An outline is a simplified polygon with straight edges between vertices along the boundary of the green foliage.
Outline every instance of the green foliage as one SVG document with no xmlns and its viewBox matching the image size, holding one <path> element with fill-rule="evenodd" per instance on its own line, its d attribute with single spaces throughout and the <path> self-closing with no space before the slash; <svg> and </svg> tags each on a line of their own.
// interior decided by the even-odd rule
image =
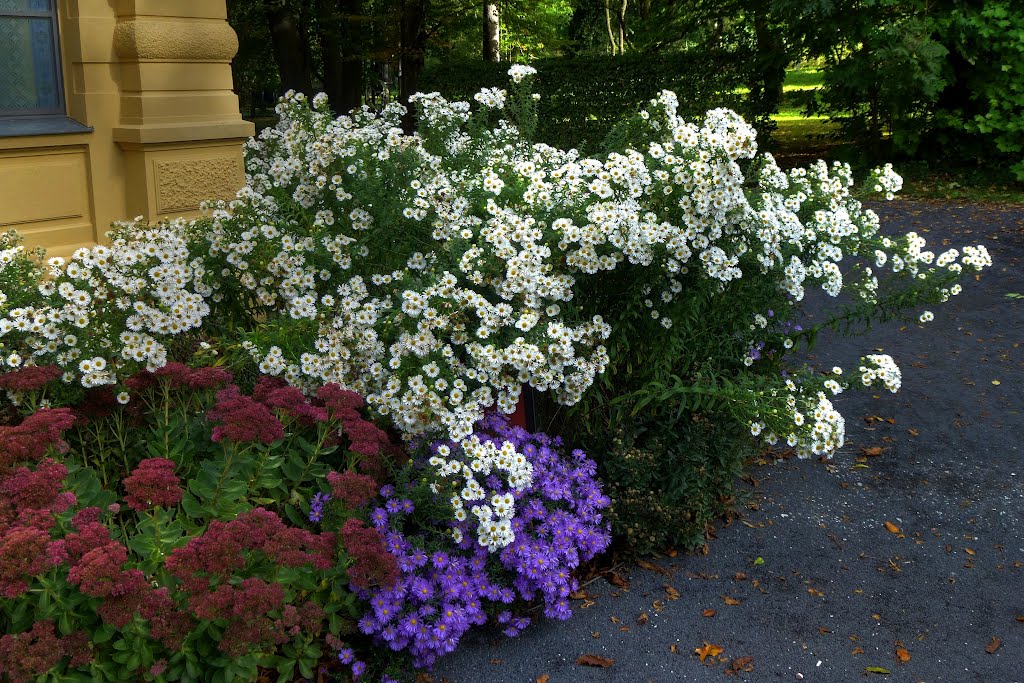
<svg viewBox="0 0 1024 683">
<path fill-rule="evenodd" d="M 537 140 L 561 148 L 575 148 L 592 153 L 598 150 L 614 125 L 665 89 L 681 93 L 680 113 L 695 120 L 714 107 L 732 107 L 756 125 L 766 126 L 768 112 L 762 111 L 759 103 L 736 93 L 737 89 L 749 82 L 753 65 L 740 54 L 735 52 L 695 50 L 691 52 L 669 52 L 653 54 L 629 54 L 622 56 L 585 56 L 542 59 L 531 63 L 539 71 L 530 86 L 539 95 Z M 435 61 L 428 63 L 421 77 L 421 91 L 441 91 L 448 100 L 470 100 L 481 87 L 505 87 L 509 64 L 478 61 Z"/>
<path fill-rule="evenodd" d="M 1005 1 L 987 2 L 976 8 L 959 8 L 953 12 L 948 23 L 948 39 L 969 67 L 964 67 L 962 77 L 964 89 L 970 93 L 970 104 L 948 112 L 950 126 L 956 130 L 979 137 L 981 143 L 972 150 L 978 157 L 984 148 L 992 146 L 1010 159 L 1012 172 L 1018 181 L 1024 181 L 1024 8 L 1018 3 Z"/>
<path fill-rule="evenodd" d="M 728 416 L 690 412 L 684 419 L 670 423 L 645 420 L 608 440 L 601 464 L 606 490 L 613 502 L 608 514 L 615 535 L 625 540 L 632 551 L 642 555 L 663 552 L 667 549 L 695 550 L 705 542 L 709 525 L 730 509 L 734 501 L 734 487 L 753 448 L 749 433 Z"/>
<path fill-rule="evenodd" d="M 865 145 L 875 159 L 880 155 L 879 145 L 885 137 L 897 153 L 912 154 L 917 151 L 924 134 L 933 123 L 932 111 L 947 83 L 945 61 L 949 50 L 933 37 L 930 24 L 915 17 L 906 17 L 900 21 L 870 26 L 864 35 L 850 38 L 848 50 L 837 59 L 827 62 L 823 88 L 819 96 L 825 111 L 841 122 L 844 135 Z"/>
</svg>

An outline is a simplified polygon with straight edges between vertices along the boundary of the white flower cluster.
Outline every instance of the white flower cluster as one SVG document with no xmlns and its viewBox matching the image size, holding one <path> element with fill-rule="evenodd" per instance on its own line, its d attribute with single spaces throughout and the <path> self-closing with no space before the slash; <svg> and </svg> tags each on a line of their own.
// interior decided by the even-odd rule
<svg viewBox="0 0 1024 683">
<path fill-rule="evenodd" d="M 69 261 L 55 257 L 48 262 L 50 278 L 38 284 L 42 305 L 6 310 L 0 318 L 0 338 L 17 334 L 30 353 L 9 366 L 56 364 L 65 370 L 64 382 L 76 381 L 86 388 L 118 383 L 122 367 L 157 369 L 167 362 L 166 340 L 200 326 L 210 309 L 205 298 L 212 290 L 204 282 L 206 271 L 203 259 L 191 253 L 187 245 L 188 222 L 180 219 L 150 230 L 122 224 L 111 234 L 111 245 L 77 249 Z"/>
<path fill-rule="evenodd" d="M 767 155 L 754 190 L 748 189 L 737 161 L 756 155 L 755 131 L 731 110 L 711 110 L 699 125 L 679 117 L 676 95 L 665 91 L 644 112 L 657 137 L 642 151 L 629 149 L 598 159 L 523 141 L 508 122 L 471 135 L 466 125 L 473 113 L 468 103 L 451 103 L 434 93 L 414 97 L 423 121 L 423 136 L 401 134 L 398 108 L 334 119 L 323 106 L 310 110 L 298 96 L 281 102 L 281 122 L 250 145 L 249 186 L 233 201 L 214 210 L 209 252 L 228 261 L 218 291 L 230 283 L 267 312 L 315 323 L 315 337 L 300 357 L 285 358 L 279 344 L 262 342 L 249 347 L 262 369 L 296 384 L 336 381 L 366 395 L 369 403 L 408 434 L 442 426 L 456 441 L 467 436 L 489 405 L 510 413 L 524 383 L 552 393 L 561 403 L 574 404 L 609 362 L 603 343 L 612 330 L 602 317 L 572 318 L 577 280 L 629 265 L 648 268 L 667 285 L 644 300 L 651 316 L 669 329 L 673 321 L 660 311 L 684 291 L 686 277 L 706 277 L 722 291 L 742 277 L 769 277 L 798 301 L 810 283 L 837 297 L 848 280 L 870 299 L 878 281 L 872 273 L 841 272 L 839 262 L 862 253 L 916 275 L 928 257 L 918 236 L 878 242 L 878 217 L 848 195 L 853 179 L 848 165 L 823 163 L 785 173 Z M 380 249 L 370 228 L 385 221 L 396 240 L 427 225 L 435 245 L 418 244 L 390 273 L 366 268 Z M 484 108 L 504 106 L 505 92 L 487 88 L 475 98 Z M 282 208 L 295 202 L 316 219 L 303 226 Z M 875 173 L 876 182 L 896 190 L 899 178 L 888 168 Z M 532 74 L 530 67 L 513 67 L 509 73 L 515 83 Z M 984 252 L 973 250 L 969 260 L 982 264 Z"/>
<path fill-rule="evenodd" d="M 883 193 L 887 200 L 892 200 L 895 194 L 901 190 L 903 186 L 903 179 L 895 172 L 891 163 L 887 163 L 883 167 L 874 170 L 872 174 L 873 186 L 873 190 L 878 193 Z"/>
<path fill-rule="evenodd" d="M 443 444 L 429 461 L 442 479 L 451 479 L 454 492 L 450 500 L 457 520 L 462 521 L 472 515 L 476 522 L 478 544 L 494 552 L 509 545 L 514 539 L 512 520 L 515 514 L 515 501 L 513 494 L 491 491 L 486 484 L 487 478 L 494 475 L 503 479 L 511 490 L 519 491 L 529 487 L 533 480 L 533 468 L 528 459 L 516 450 L 511 442 L 506 441 L 498 448 L 494 443 L 481 441 L 475 434 L 461 441 L 455 449 Z"/>
<path fill-rule="evenodd" d="M 2 276 L 5 270 L 13 263 L 24 255 L 24 247 L 20 244 L 0 250 L 0 276 Z M 0 290 L 0 312 L 9 299 L 8 295 L 4 292 Z"/>
<path fill-rule="evenodd" d="M 890 392 L 895 393 L 900 389 L 902 377 L 900 369 L 893 359 L 887 354 L 872 354 L 861 359 L 862 365 L 858 368 L 861 375 L 861 380 L 864 386 L 870 386 L 877 381 L 883 384 Z"/>
<path fill-rule="evenodd" d="M 797 456 L 803 458 L 813 456 L 829 456 L 843 446 L 845 438 L 845 421 L 843 417 L 834 407 L 824 392 L 818 392 L 813 412 L 813 424 L 810 431 L 810 437 L 797 443 Z"/>
<path fill-rule="evenodd" d="M 497 88 L 484 88 L 473 96 L 475 101 L 486 107 L 494 109 L 500 109 L 504 108 L 507 98 L 507 91 Z"/>
<path fill-rule="evenodd" d="M 765 402 L 765 407 L 772 406 L 777 398 L 783 402 L 771 421 L 775 428 L 789 428 L 786 438 L 787 445 L 795 449 L 798 457 L 824 456 L 829 457 L 842 446 L 845 440 L 845 421 L 842 415 L 836 410 L 824 391 L 805 392 L 804 387 L 788 377 L 784 383 L 787 392 L 781 395 L 774 388 Z M 775 431 L 768 431 L 767 418 L 760 417 L 751 422 L 750 428 L 752 436 L 759 436 L 764 432 L 764 439 L 773 446 L 779 439 Z M 822 385 L 834 394 L 841 393 L 845 387 L 834 379 L 828 379 Z"/>
<path fill-rule="evenodd" d="M 679 116 L 677 97 L 665 90 L 640 114 L 652 139 L 599 159 L 526 141 L 508 120 L 481 131 L 470 102 L 449 102 L 436 93 L 415 95 L 422 132 L 403 134 L 401 105 L 334 118 L 321 95 L 310 101 L 291 92 L 278 104 L 279 123 L 246 144 L 247 184 L 231 202 L 214 203 L 207 223 L 172 222 L 155 230 L 139 224 L 116 233 L 110 246 L 79 251 L 69 263 L 54 262 L 51 280 L 39 286 L 47 306 L 9 311 L 0 306 L 0 336 L 17 335 L 28 353 L 6 354 L 8 364 L 58 362 L 67 378 L 90 385 L 116 382 L 129 363 L 155 368 L 166 362 L 166 339 L 201 325 L 212 306 L 243 311 L 261 327 L 244 345 L 262 371 L 303 387 L 332 380 L 365 395 L 369 404 L 409 435 L 442 428 L 456 443 L 466 437 L 489 406 L 511 412 L 525 383 L 553 395 L 562 404 L 576 403 L 609 363 L 605 342 L 612 331 L 602 314 L 577 297 L 579 281 L 629 267 L 652 283 L 641 299 L 651 318 L 670 330 L 666 308 L 697 285 L 724 295 L 742 278 L 765 278 L 797 301 L 812 287 L 836 297 L 847 286 L 871 301 L 879 283 L 871 269 L 845 266 L 856 257 L 917 279 L 943 278 L 942 296 L 956 295 L 963 266 L 980 269 L 992 263 L 984 247 L 965 247 L 935 256 L 917 234 L 895 239 L 878 237 L 879 217 L 851 197 L 852 175 L 848 165 L 819 163 L 785 172 L 766 154 L 757 177 L 746 180 L 738 162 L 756 156 L 756 132 L 731 110 L 714 109 L 698 124 Z M 809 452 L 842 442 L 841 431 L 830 407 L 794 391 L 793 437 Z M 515 115 L 504 90 L 486 89 L 474 99 L 486 113 L 494 107 Z M 900 178 L 885 167 L 875 174 L 875 183 L 889 193 L 899 190 Z M 518 84 L 535 70 L 513 65 L 508 74 Z M 824 419 L 804 422 L 803 412 L 820 412 Z"/>
<path fill-rule="evenodd" d="M 527 65 L 515 64 L 507 72 L 513 82 L 517 84 L 522 82 L 525 78 L 536 74 L 537 70 L 533 67 Z"/>
</svg>

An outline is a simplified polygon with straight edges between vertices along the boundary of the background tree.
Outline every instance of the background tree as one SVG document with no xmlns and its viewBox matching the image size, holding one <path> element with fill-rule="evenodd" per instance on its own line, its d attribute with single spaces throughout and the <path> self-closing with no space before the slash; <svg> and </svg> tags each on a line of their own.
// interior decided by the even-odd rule
<svg viewBox="0 0 1024 683">
<path fill-rule="evenodd" d="M 498 2 L 492 0 L 485 0 L 483 4 L 483 21 L 482 54 L 484 60 L 496 62 L 501 60 L 500 37 L 500 14 Z"/>
</svg>

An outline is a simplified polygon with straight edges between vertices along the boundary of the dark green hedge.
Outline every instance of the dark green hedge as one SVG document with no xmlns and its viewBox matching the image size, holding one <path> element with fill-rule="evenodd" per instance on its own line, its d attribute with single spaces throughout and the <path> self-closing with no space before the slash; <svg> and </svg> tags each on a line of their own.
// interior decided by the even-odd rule
<svg viewBox="0 0 1024 683">
<path fill-rule="evenodd" d="M 611 128 L 624 115 L 630 113 L 664 89 L 673 90 L 679 97 L 681 114 L 697 118 L 708 109 L 724 106 L 734 109 L 762 130 L 767 119 L 756 103 L 735 91 L 753 81 L 751 60 L 735 53 L 719 51 L 688 52 L 552 58 L 531 62 L 539 71 L 534 80 L 534 92 L 541 94 L 537 140 L 563 148 L 575 147 L 590 152 L 596 151 Z M 469 100 L 482 87 L 507 87 L 509 63 L 476 61 L 441 61 L 426 64 L 418 89 L 424 92 L 438 91 L 449 100 Z"/>
</svg>

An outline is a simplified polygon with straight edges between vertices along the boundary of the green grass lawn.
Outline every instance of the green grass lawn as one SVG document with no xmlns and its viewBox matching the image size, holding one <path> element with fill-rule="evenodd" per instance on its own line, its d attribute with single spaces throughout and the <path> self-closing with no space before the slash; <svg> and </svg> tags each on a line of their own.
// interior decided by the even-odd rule
<svg viewBox="0 0 1024 683">
<path fill-rule="evenodd" d="M 784 92 L 788 92 L 808 90 L 813 90 L 821 87 L 823 83 L 823 73 L 819 68 L 811 66 L 806 67 L 789 69 L 783 86 Z"/>
<path fill-rule="evenodd" d="M 783 101 L 778 112 L 772 118 L 777 127 L 772 136 L 772 150 L 782 166 L 792 166 L 810 163 L 819 158 L 828 158 L 830 151 L 840 143 L 834 136 L 839 127 L 826 116 L 804 116 L 802 100 L 822 85 L 822 72 L 815 67 L 803 67 L 789 70 L 784 85 Z"/>
</svg>

